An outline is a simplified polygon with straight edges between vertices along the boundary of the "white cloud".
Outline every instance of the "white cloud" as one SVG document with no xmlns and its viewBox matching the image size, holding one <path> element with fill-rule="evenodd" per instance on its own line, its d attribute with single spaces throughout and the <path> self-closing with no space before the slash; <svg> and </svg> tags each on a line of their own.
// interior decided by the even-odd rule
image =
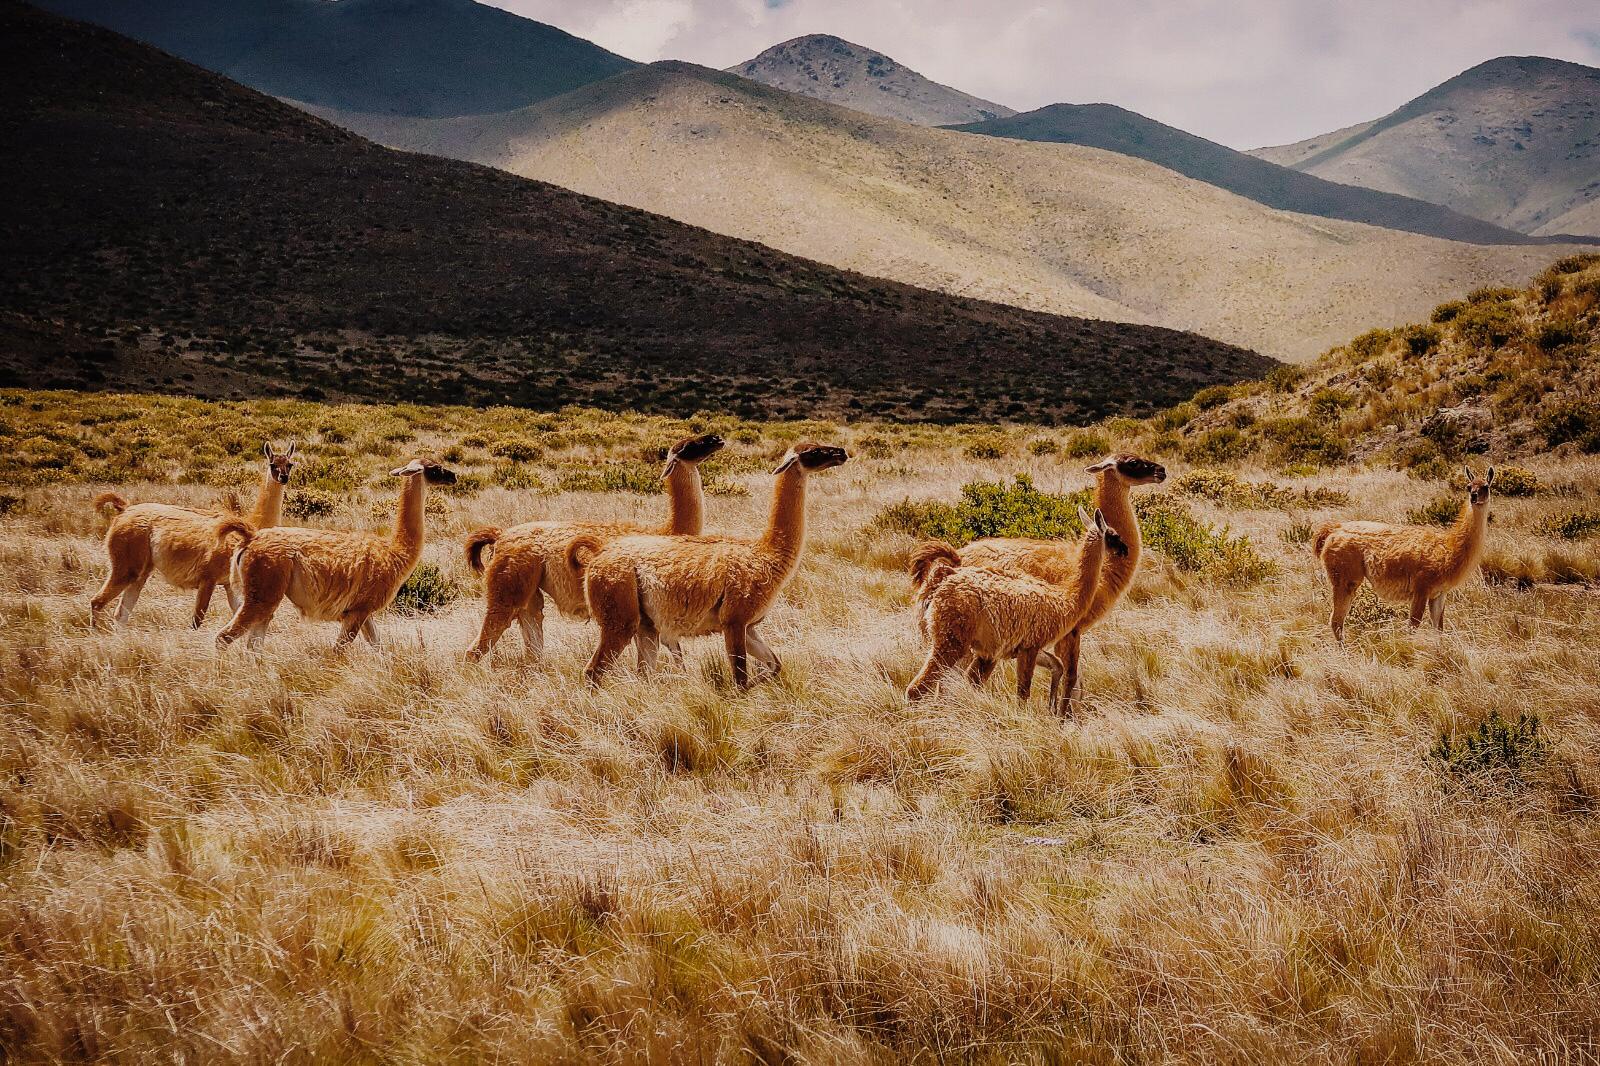
<svg viewBox="0 0 1600 1066">
<path fill-rule="evenodd" d="M 1023 110 L 1054 102 L 1112 102 L 1237 147 L 1287 142 L 1378 116 L 1458 72 L 1500 54 L 1538 54 L 1600 66 L 1595 0 L 967 0 L 610 0 L 487 0 L 640 60 L 683 59 L 719 68 L 734 65 L 782 39 L 826 31 L 880 50 L 932 78 Z"/>
</svg>

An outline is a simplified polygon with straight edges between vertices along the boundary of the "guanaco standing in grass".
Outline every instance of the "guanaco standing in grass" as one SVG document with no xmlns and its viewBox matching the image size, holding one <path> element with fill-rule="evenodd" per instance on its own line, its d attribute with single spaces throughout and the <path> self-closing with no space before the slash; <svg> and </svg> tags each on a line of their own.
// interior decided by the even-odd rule
<svg viewBox="0 0 1600 1066">
<path fill-rule="evenodd" d="M 1444 596 L 1463 583 L 1478 569 L 1485 543 L 1494 470 L 1491 466 L 1482 480 L 1475 477 L 1469 467 L 1464 469 L 1467 493 L 1456 521 L 1446 530 L 1363 521 L 1329 522 L 1320 527 L 1313 537 L 1312 550 L 1326 572 L 1334 595 L 1329 625 L 1335 638 L 1340 641 L 1351 602 L 1364 581 L 1369 582 L 1380 599 L 1409 604 L 1411 628 L 1418 627 L 1426 610 L 1437 630 L 1444 629 Z"/>
<path fill-rule="evenodd" d="M 359 633 L 375 645 L 378 639 L 372 616 L 387 607 L 420 559 L 424 543 L 424 510 L 427 486 L 453 484 L 457 476 L 431 459 L 417 458 L 390 473 L 405 480 L 398 502 L 396 527 L 391 535 L 282 526 L 262 531 L 233 555 L 232 568 L 242 601 L 228 626 L 216 637 L 219 646 L 227 646 L 248 632 L 251 647 L 259 645 L 276 610 L 286 596 L 308 620 L 340 622 L 337 646 L 347 645 Z"/>
<path fill-rule="evenodd" d="M 284 453 L 276 453 L 269 441 L 262 448 L 265 464 L 254 507 L 249 516 L 154 503 L 130 504 L 115 492 L 105 492 L 94 498 L 95 509 L 114 513 L 105 536 L 109 572 L 102 587 L 91 600 L 91 625 L 101 627 L 104 608 L 120 594 L 121 600 L 115 617 L 118 625 L 126 625 L 151 573 L 160 573 L 172 586 L 197 592 L 190 625 L 197 629 L 203 622 L 216 585 L 223 585 L 231 607 L 237 608 L 238 596 L 229 576 L 229 561 L 235 549 L 259 530 L 279 523 L 284 492 L 295 464 L 296 444 L 292 441 Z"/>
<path fill-rule="evenodd" d="M 568 552 L 574 539 L 584 535 L 603 542 L 620 536 L 652 532 L 636 525 L 534 521 L 503 530 L 492 527 L 476 530 L 466 539 L 466 559 L 473 570 L 484 575 L 486 611 L 477 641 L 467 654 L 471 661 L 488 655 L 514 619 L 519 623 L 527 652 L 537 658 L 543 651 L 544 598 L 548 596 L 562 615 L 585 619 L 589 616 L 581 571 L 568 563 Z M 726 441 L 713 432 L 682 439 L 670 448 L 662 475 L 669 497 L 669 518 L 660 532 L 670 535 L 698 535 L 703 529 L 703 489 L 699 465 L 723 449 Z M 669 646 L 681 660 L 681 649 L 675 644 Z M 486 550 L 492 557 L 484 564 Z"/>
<path fill-rule="evenodd" d="M 597 686 L 628 642 L 638 642 L 641 671 L 648 672 L 655 664 L 658 643 L 721 632 L 736 684 L 743 689 L 751 682 L 746 656 L 753 655 L 776 677 L 782 664 L 756 631 L 798 565 L 803 550 L 806 527 L 806 486 L 809 475 L 844 464 L 850 458 L 843 448 L 806 442 L 792 446 L 774 472 L 776 480 L 767 528 L 759 539 L 699 536 L 636 536 L 617 538 L 606 545 L 593 538 L 577 538 L 569 552 L 572 562 L 584 570 L 588 608 L 600 627 L 600 642 L 586 669 L 586 679 Z"/>
<path fill-rule="evenodd" d="M 961 566 L 956 550 L 937 541 L 921 549 L 913 559 L 921 599 L 925 597 L 929 650 L 925 663 L 906 691 L 914 701 L 933 693 L 945 672 L 968 660 L 968 677 L 981 684 L 998 660 L 1017 658 L 1017 698 L 1025 703 L 1030 697 L 1035 667 L 1045 649 L 1059 646 L 1094 601 L 1104 560 L 1127 556 L 1128 546 L 1097 509 L 1092 519 L 1079 508 L 1085 531 L 1077 546 L 1076 561 L 1063 584 L 1053 584 L 1029 574 L 983 566 Z M 1052 657 L 1052 698 L 1061 688 L 1062 655 Z"/>
<path fill-rule="evenodd" d="M 1057 669 L 1048 653 L 1039 658 L 1052 672 L 1051 706 L 1069 710 L 1078 697 L 1082 634 L 1107 616 L 1133 582 L 1142 556 L 1142 540 L 1130 493 L 1132 487 L 1163 482 L 1167 476 L 1164 466 L 1139 456 L 1124 453 L 1109 456 L 1085 469 L 1096 477 L 1094 502 L 1112 528 L 1117 530 L 1128 551 L 1105 560 L 1093 603 L 1057 648 L 1066 657 Z M 986 538 L 970 543 L 959 551 L 962 566 L 981 565 L 1027 573 L 1053 584 L 1064 584 L 1078 564 L 1078 545 L 1068 541 L 1021 538 Z M 1056 692 L 1058 677 L 1065 689 Z"/>
</svg>

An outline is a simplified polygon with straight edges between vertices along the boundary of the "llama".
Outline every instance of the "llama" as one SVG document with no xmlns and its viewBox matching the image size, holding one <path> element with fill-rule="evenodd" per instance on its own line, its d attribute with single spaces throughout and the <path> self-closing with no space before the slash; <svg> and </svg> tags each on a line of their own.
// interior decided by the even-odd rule
<svg viewBox="0 0 1600 1066">
<path fill-rule="evenodd" d="M 279 526 L 262 531 L 233 555 L 232 572 L 242 600 L 229 624 L 216 638 L 222 648 L 248 633 L 251 648 L 260 645 L 275 611 L 286 595 L 308 620 L 341 622 L 336 647 L 348 644 L 358 632 L 374 645 L 378 639 L 372 616 L 387 607 L 420 558 L 424 542 L 424 506 L 428 484 L 452 485 L 456 474 L 430 459 L 417 458 L 390 473 L 405 480 L 399 499 L 395 531 L 387 537 L 370 533 Z"/>
<path fill-rule="evenodd" d="M 568 549 L 575 538 L 586 535 L 603 541 L 625 535 L 653 532 L 630 524 L 593 524 L 538 521 L 503 530 L 493 527 L 476 530 L 466 540 L 466 559 L 473 570 L 484 575 L 486 611 L 478 639 L 468 653 L 469 660 L 478 660 L 489 654 L 514 619 L 519 623 L 528 654 L 538 658 L 543 652 L 544 597 L 548 595 L 562 615 L 582 619 L 588 618 L 581 572 L 567 564 Z M 671 535 L 698 535 L 703 529 L 703 492 L 699 464 L 722 450 L 726 443 L 718 434 L 708 433 L 683 439 L 670 448 L 663 474 L 669 497 L 669 519 L 659 532 Z M 491 550 L 492 560 L 485 565 L 484 551 Z M 674 645 L 673 652 L 681 658 L 681 651 Z"/>
<path fill-rule="evenodd" d="M 782 667 L 779 659 L 756 631 L 797 566 L 804 546 L 806 485 L 809 475 L 844 464 L 850 456 L 841 448 L 807 442 L 793 445 L 774 472 L 776 480 L 767 528 L 759 538 L 660 536 L 629 536 L 603 544 L 597 538 L 579 537 L 569 550 L 570 562 L 584 570 L 587 604 L 600 629 L 600 642 L 585 671 L 589 684 L 598 685 L 629 641 L 638 643 L 640 671 L 647 673 L 654 667 L 658 642 L 674 643 L 683 637 L 722 633 L 736 684 L 743 689 L 752 684 L 746 656 L 752 655 L 776 677 Z"/>
<path fill-rule="evenodd" d="M 912 560 L 919 579 L 919 598 L 925 598 L 929 649 L 925 663 L 908 688 L 907 697 L 916 701 L 934 692 L 946 671 L 969 659 L 968 676 L 975 684 L 982 684 L 999 660 L 1017 658 L 1017 698 L 1024 703 L 1030 698 L 1035 667 L 1046 648 L 1059 647 L 1096 599 L 1104 560 L 1126 557 L 1130 549 L 1097 508 L 1092 520 L 1080 510 L 1085 532 L 1078 544 L 1073 567 L 1063 583 L 1053 584 L 1026 573 L 1006 571 L 985 566 L 960 566 L 958 554 L 946 544 L 928 545 Z M 1052 656 L 1051 709 L 1058 710 L 1063 655 Z"/>
<path fill-rule="evenodd" d="M 1162 482 L 1166 477 L 1165 467 L 1150 460 L 1126 453 L 1109 456 L 1085 469 L 1096 476 L 1095 505 L 1118 532 L 1129 551 L 1109 558 L 1103 564 L 1095 600 L 1056 649 L 1067 657 L 1058 667 L 1048 652 L 1039 657 L 1052 672 L 1052 688 L 1058 678 L 1065 686 L 1064 694 L 1052 693 L 1052 703 L 1063 697 L 1069 706 L 1077 699 L 1082 633 L 1105 618 L 1131 585 L 1140 565 L 1142 541 L 1130 494 L 1131 487 Z M 980 565 L 1030 575 L 1057 586 L 1067 582 L 1077 567 L 1078 547 L 1069 541 L 1019 538 L 986 538 L 972 542 L 959 551 L 962 566 Z"/>
<path fill-rule="evenodd" d="M 1380 598 L 1393 602 L 1409 602 L 1411 628 L 1419 627 L 1425 609 L 1437 630 L 1444 629 L 1444 596 L 1467 580 L 1478 568 L 1485 542 L 1494 469 L 1490 467 L 1481 481 L 1466 468 L 1467 494 L 1456 522 L 1446 530 L 1359 521 L 1326 523 L 1315 532 L 1311 549 L 1327 573 L 1334 599 L 1329 623 L 1335 639 L 1342 641 L 1344 624 L 1352 600 L 1365 579 Z"/>
<path fill-rule="evenodd" d="M 130 505 L 116 492 L 103 492 L 94 499 L 95 509 L 114 513 L 104 538 L 110 566 L 104 584 L 91 600 L 91 626 L 101 627 L 103 610 L 114 598 L 122 596 L 115 618 L 118 625 L 126 625 L 151 573 L 158 572 L 174 587 L 197 591 L 190 627 L 197 628 L 202 624 L 217 584 L 223 585 L 231 607 L 237 609 L 237 593 L 229 578 L 229 559 L 240 540 L 248 540 L 258 531 L 280 521 L 283 495 L 293 469 L 296 444 L 292 442 L 285 453 L 275 453 L 269 441 L 262 446 L 266 462 L 254 507 L 248 519 L 235 514 L 152 503 Z"/>
</svg>

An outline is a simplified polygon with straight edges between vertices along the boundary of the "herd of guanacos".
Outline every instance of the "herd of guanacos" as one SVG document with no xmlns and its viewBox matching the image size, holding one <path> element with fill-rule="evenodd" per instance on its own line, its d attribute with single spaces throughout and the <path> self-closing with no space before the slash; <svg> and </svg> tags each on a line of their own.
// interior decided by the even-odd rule
<svg viewBox="0 0 1600 1066">
<path fill-rule="evenodd" d="M 663 526 L 541 521 L 473 531 L 464 543 L 468 565 L 483 576 L 487 611 L 469 659 L 485 657 L 515 620 L 531 655 L 542 654 L 545 597 L 564 615 L 595 620 L 600 639 L 584 673 L 597 686 L 629 643 L 636 645 L 640 673 L 651 673 L 663 643 L 682 666 L 682 638 L 721 634 L 737 686 L 780 672 L 780 660 L 758 631 L 803 554 L 808 478 L 850 459 L 841 447 L 809 442 L 792 445 L 778 465 L 767 527 L 756 538 L 704 534 L 700 464 L 726 446 L 720 435 L 706 433 L 681 440 L 667 451 L 664 472 L 670 511 Z M 418 457 L 391 472 L 403 481 L 391 534 L 282 526 L 282 503 L 296 460 L 296 444 L 280 452 L 267 442 L 262 482 L 250 514 L 127 501 L 112 491 L 96 496 L 95 507 L 113 514 L 105 536 L 109 574 L 91 602 L 91 624 L 101 627 L 106 607 L 120 595 L 116 622 L 125 625 L 151 573 L 196 594 L 192 624 L 201 625 L 215 587 L 224 587 L 233 615 L 216 642 L 260 644 L 275 611 L 287 597 L 307 619 L 340 623 L 340 646 L 361 635 L 376 644 L 374 616 L 389 605 L 422 556 L 427 487 L 454 483 L 456 475 L 430 458 Z M 1116 453 L 1085 468 L 1095 479 L 1095 509 L 1077 540 L 985 538 L 958 548 L 935 540 L 916 547 L 909 560 L 917 620 L 928 654 L 907 692 L 912 700 L 928 696 L 954 671 L 981 685 L 1001 660 L 1017 660 L 1017 698 L 1028 701 L 1037 665 L 1050 670 L 1049 706 L 1058 714 L 1071 714 L 1078 699 L 1081 634 L 1107 616 L 1132 583 L 1141 556 L 1141 537 L 1129 490 L 1166 479 L 1162 465 L 1136 455 Z M 1475 571 L 1484 546 L 1493 467 L 1480 480 L 1469 470 L 1460 517 L 1447 530 L 1359 521 L 1327 523 L 1316 531 L 1311 545 L 1333 588 L 1332 632 L 1340 640 L 1351 599 L 1365 581 L 1384 599 L 1408 603 L 1413 628 L 1426 613 L 1443 629 L 1443 597 Z"/>
</svg>

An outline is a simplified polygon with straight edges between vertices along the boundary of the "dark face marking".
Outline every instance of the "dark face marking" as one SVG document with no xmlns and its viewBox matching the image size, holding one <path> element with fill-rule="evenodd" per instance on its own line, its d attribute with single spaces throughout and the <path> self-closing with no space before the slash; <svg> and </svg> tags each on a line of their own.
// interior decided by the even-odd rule
<svg viewBox="0 0 1600 1066">
<path fill-rule="evenodd" d="M 422 473 L 427 482 L 431 484 L 449 485 L 456 483 L 457 477 L 454 472 L 442 466 L 432 459 L 424 459 Z"/>
<path fill-rule="evenodd" d="M 795 447 L 796 456 L 801 465 L 809 471 L 817 471 L 842 465 L 848 460 L 849 456 L 845 449 L 839 447 L 811 444 L 802 444 Z"/>
<path fill-rule="evenodd" d="M 1122 557 L 1129 555 L 1129 548 L 1126 542 L 1116 530 L 1107 527 L 1104 532 L 1105 547 L 1110 554 Z"/>
<path fill-rule="evenodd" d="M 1115 457 L 1115 463 L 1118 474 L 1131 484 L 1161 483 L 1166 477 L 1166 472 L 1163 466 L 1150 460 L 1131 454 L 1122 454 Z"/>
<path fill-rule="evenodd" d="M 286 454 L 275 454 L 270 458 L 268 463 L 270 475 L 281 484 L 287 484 L 295 464 Z"/>
<path fill-rule="evenodd" d="M 723 449 L 726 445 L 726 440 L 714 433 L 707 433 L 684 439 L 673 446 L 668 453 L 668 458 L 686 462 L 696 463 L 706 459 Z"/>
<path fill-rule="evenodd" d="M 1475 479 L 1468 485 L 1467 489 L 1471 503 L 1475 506 L 1484 506 L 1490 498 L 1490 487 L 1487 481 L 1479 479 Z"/>
</svg>

